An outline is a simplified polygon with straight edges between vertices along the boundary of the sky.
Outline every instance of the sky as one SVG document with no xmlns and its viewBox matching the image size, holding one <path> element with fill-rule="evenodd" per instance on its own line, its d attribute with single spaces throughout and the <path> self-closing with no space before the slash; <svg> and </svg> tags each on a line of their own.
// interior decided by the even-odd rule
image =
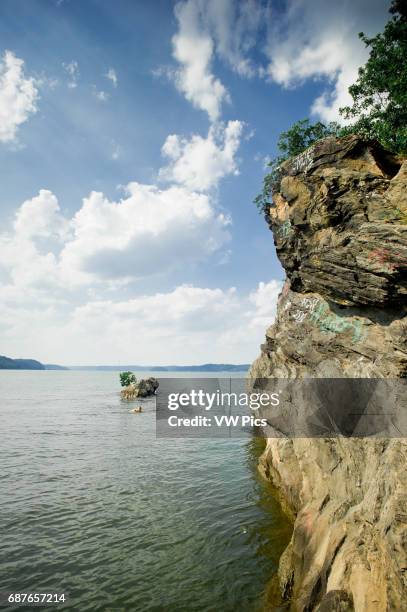
<svg viewBox="0 0 407 612">
<path fill-rule="evenodd" d="M 14 358 L 23 357 L 62 365 L 248 363 L 256 358 L 267 327 L 272 324 L 285 273 L 276 256 L 271 233 L 253 204 L 280 133 L 299 119 L 341 121 L 338 109 L 349 102 L 348 88 L 369 55 L 357 32 L 375 35 L 388 19 L 389 2 L 382 0 L 180 0 L 29 0 L 0 0 L 0 353 Z"/>
</svg>

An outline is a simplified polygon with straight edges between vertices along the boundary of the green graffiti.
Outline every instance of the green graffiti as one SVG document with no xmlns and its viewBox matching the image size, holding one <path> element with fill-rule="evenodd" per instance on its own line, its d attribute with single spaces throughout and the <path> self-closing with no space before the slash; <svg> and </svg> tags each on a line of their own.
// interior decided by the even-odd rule
<svg viewBox="0 0 407 612">
<path fill-rule="evenodd" d="M 352 343 L 355 343 L 360 341 L 366 336 L 360 320 L 340 317 L 332 313 L 328 315 L 329 309 L 326 304 L 320 304 L 317 309 L 310 314 L 309 320 L 319 327 L 321 332 L 332 332 L 339 333 L 344 332 L 348 329 L 353 329 Z"/>
<path fill-rule="evenodd" d="M 284 239 L 290 236 L 293 232 L 294 231 L 290 220 L 286 220 L 285 222 L 276 229 L 275 233 L 279 238 Z"/>
</svg>

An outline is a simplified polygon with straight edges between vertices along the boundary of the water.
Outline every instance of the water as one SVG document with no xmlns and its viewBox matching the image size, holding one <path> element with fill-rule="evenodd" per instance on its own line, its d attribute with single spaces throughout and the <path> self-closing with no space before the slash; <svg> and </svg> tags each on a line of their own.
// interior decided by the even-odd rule
<svg viewBox="0 0 407 612">
<path fill-rule="evenodd" d="M 143 414 L 129 414 L 130 405 L 119 400 L 118 372 L 24 372 L 0 371 L 0 390 L 2 441 L 0 460 L 0 591 L 69 592 L 70 600 L 63 610 L 94 611 L 252 611 L 261 610 L 267 582 L 276 571 L 279 556 L 287 542 L 289 528 L 269 486 L 257 476 L 256 465 L 262 442 L 251 438 L 227 440 L 156 440 L 154 406 L 151 400 L 144 401 Z"/>
</svg>

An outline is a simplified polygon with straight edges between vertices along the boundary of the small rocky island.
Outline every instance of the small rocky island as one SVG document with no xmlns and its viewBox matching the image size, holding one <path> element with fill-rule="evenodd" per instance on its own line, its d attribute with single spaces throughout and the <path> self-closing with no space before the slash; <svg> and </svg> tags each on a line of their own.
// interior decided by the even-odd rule
<svg viewBox="0 0 407 612">
<path fill-rule="evenodd" d="M 123 388 L 121 394 L 122 399 L 129 400 L 140 398 L 145 398 L 154 395 L 159 385 L 158 381 L 155 377 L 150 377 L 146 379 L 141 379 L 138 383 L 134 374 L 130 372 L 122 372 L 120 375 L 120 381 Z"/>
</svg>

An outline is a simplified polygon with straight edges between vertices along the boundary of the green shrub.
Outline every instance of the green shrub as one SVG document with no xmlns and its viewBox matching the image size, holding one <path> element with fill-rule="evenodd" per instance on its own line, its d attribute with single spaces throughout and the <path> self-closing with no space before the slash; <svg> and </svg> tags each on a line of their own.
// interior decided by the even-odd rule
<svg viewBox="0 0 407 612">
<path fill-rule="evenodd" d="M 126 387 L 130 385 L 130 384 L 134 384 L 136 383 L 136 379 L 135 375 L 131 372 L 129 371 L 125 371 L 127 372 L 121 372 L 119 376 L 120 376 L 120 382 L 122 387 Z"/>
</svg>

